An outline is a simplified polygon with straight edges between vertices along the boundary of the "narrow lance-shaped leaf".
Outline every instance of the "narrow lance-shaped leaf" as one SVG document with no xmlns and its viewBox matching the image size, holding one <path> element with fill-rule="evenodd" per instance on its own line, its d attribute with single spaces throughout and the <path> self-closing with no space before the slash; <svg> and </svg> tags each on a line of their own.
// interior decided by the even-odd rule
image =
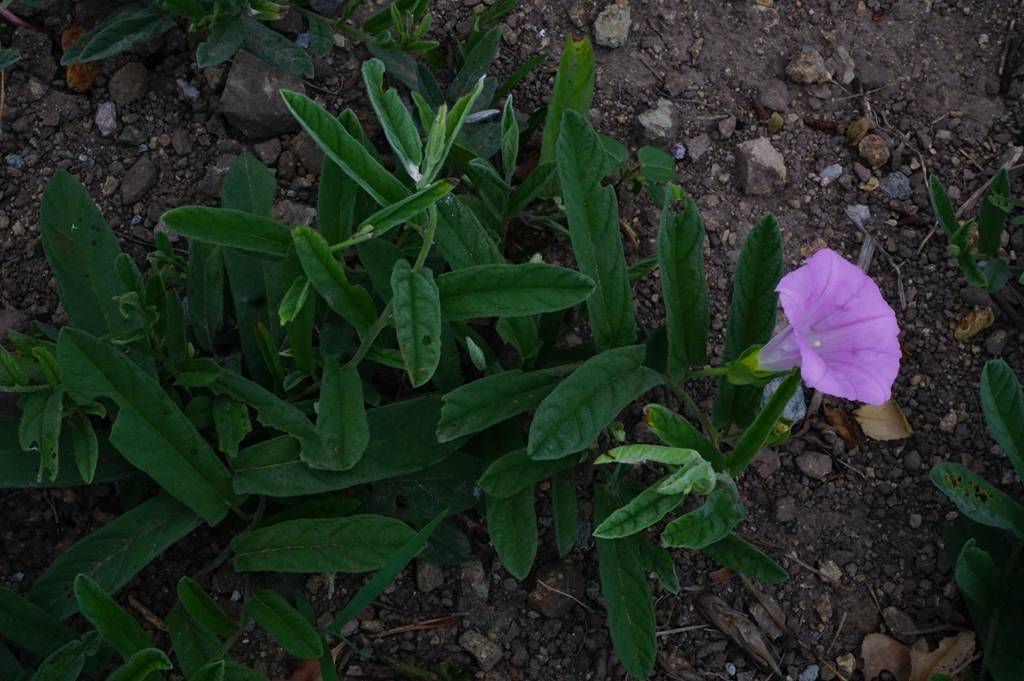
<svg viewBox="0 0 1024 681">
<path fill-rule="evenodd" d="M 109 644 L 126 660 L 139 651 L 150 647 L 152 643 L 137 621 L 108 595 L 93 579 L 84 574 L 79 574 L 75 579 L 73 585 L 75 596 L 82 614 L 100 633 L 105 641 Z"/>
<path fill-rule="evenodd" d="M 449 99 L 455 99 L 467 93 L 479 79 L 485 76 L 497 56 L 502 34 L 500 27 L 495 26 L 480 35 L 472 44 L 464 56 L 462 67 L 452 80 L 448 93 Z"/>
<path fill-rule="evenodd" d="M 305 49 L 285 36 L 252 17 L 243 17 L 245 33 L 243 46 L 248 52 L 274 67 L 307 78 L 314 77 L 314 65 Z M 244 54 L 239 58 L 246 59 Z"/>
<path fill-rule="evenodd" d="M 462 436 L 478 432 L 536 407 L 554 388 L 567 370 L 560 368 L 523 373 L 517 370 L 503 372 L 482 378 L 458 388 L 444 396 L 444 404 L 438 429 L 438 439 L 442 442 L 449 442 Z"/>
<path fill-rule="evenodd" d="M 735 534 L 731 533 L 722 539 L 704 547 L 703 551 L 713 559 L 735 572 L 754 578 L 767 583 L 779 583 L 788 579 L 788 573 L 777 563 L 758 549 Z"/>
<path fill-rule="evenodd" d="M 378 59 L 371 59 L 363 63 L 362 70 L 363 78 L 370 101 L 388 141 L 405 171 L 414 182 L 420 179 L 419 167 L 423 159 L 422 144 L 412 118 L 395 89 L 384 89 L 384 79 L 385 65 Z"/>
<path fill-rule="evenodd" d="M 1010 176 L 1005 167 L 999 170 L 992 180 L 981 201 L 981 206 L 978 219 L 978 238 L 977 245 L 979 254 L 983 256 L 993 255 L 999 248 L 1004 227 L 1009 211 L 1000 201 L 1010 196 Z"/>
<path fill-rule="evenodd" d="M 726 468 L 734 476 L 742 472 L 753 459 L 775 431 L 776 424 L 800 385 L 801 379 L 799 373 L 794 372 L 787 377 L 757 415 L 753 422 L 744 432 L 736 446 L 727 456 Z"/>
<path fill-rule="evenodd" d="M 32 681 L 74 681 L 79 678 L 88 657 L 95 655 L 101 642 L 99 635 L 96 631 L 90 631 L 83 636 L 66 644 L 48 656 L 41 663 L 32 677 Z"/>
<path fill-rule="evenodd" d="M 510 497 L 525 489 L 554 476 L 560 471 L 573 467 L 576 462 L 576 457 L 572 456 L 557 460 L 541 461 L 530 459 L 527 455 L 525 449 L 519 449 L 502 455 L 489 465 L 479 480 L 479 485 L 489 496 L 499 499 Z"/>
<path fill-rule="evenodd" d="M 983 369 L 981 383 L 981 399 L 987 425 L 990 432 L 1006 453 L 1020 478 L 1024 481 L 1024 395 L 1021 386 L 1009 365 L 1004 360 L 989 360 Z"/>
<path fill-rule="evenodd" d="M 327 303 L 330 308 L 348 321 L 358 329 L 366 329 L 376 321 L 377 315 L 375 306 L 368 292 L 361 286 L 349 282 L 343 266 L 335 258 L 323 237 L 317 232 L 307 227 L 300 227 L 294 231 L 294 240 L 296 253 L 306 275 L 314 288 Z"/>
<path fill-rule="evenodd" d="M 274 220 L 241 210 L 200 206 L 187 206 L 172 209 L 162 215 L 161 221 L 168 228 L 187 238 L 259 253 L 281 256 L 285 255 L 291 243 L 291 234 L 288 227 Z"/>
<path fill-rule="evenodd" d="M 606 539 L 616 539 L 636 534 L 656 523 L 680 505 L 685 498 L 686 494 L 663 494 L 660 490 L 660 482 L 650 486 L 610 513 L 594 530 L 594 536 Z"/>
<path fill-rule="evenodd" d="M 720 451 L 685 418 L 658 404 L 648 404 L 644 410 L 644 420 L 656 435 L 666 444 L 673 447 L 695 450 L 718 471 L 724 467 L 724 458 Z"/>
<path fill-rule="evenodd" d="M 481 265 L 446 273 L 437 278 L 437 285 L 440 292 L 443 316 L 449 320 L 460 320 L 491 316 L 508 317 L 528 316 L 567 308 L 587 299 L 594 290 L 594 283 L 590 278 L 568 269 L 541 263 L 529 263 L 519 265 L 503 264 Z"/>
<path fill-rule="evenodd" d="M 774 329 L 779 297 L 774 290 L 782 274 L 782 241 L 778 221 L 770 214 L 755 224 L 743 244 L 736 270 L 727 328 L 723 362 L 733 361 L 750 346 L 767 343 Z M 719 393 L 714 405 L 713 418 L 716 426 L 721 427 L 730 422 L 744 427 L 750 424 L 756 411 L 762 390 L 751 386 L 734 386 L 723 378 L 719 385 Z"/>
<path fill-rule="evenodd" d="M 245 608 L 259 626 L 266 630 L 286 651 L 301 659 L 318 659 L 323 649 L 321 638 L 316 629 L 278 593 L 269 589 L 258 589 L 246 599 Z"/>
<path fill-rule="evenodd" d="M 955 503 L 962 513 L 975 522 L 1009 531 L 1019 539 L 1024 539 L 1024 506 L 1017 501 L 962 465 L 953 463 L 941 463 L 932 468 L 930 477 L 934 484 Z"/>
<path fill-rule="evenodd" d="M 668 373 L 676 381 L 681 380 L 689 367 L 703 365 L 706 361 L 709 312 L 703 263 L 704 225 L 695 202 L 690 198 L 682 215 L 673 213 L 668 202 L 664 205 L 658 239 L 658 262 L 661 274 L 661 284 L 665 307 L 669 351 L 668 358 Z"/>
<path fill-rule="evenodd" d="M 398 342 L 404 364 L 414 388 L 421 386 L 430 380 L 437 368 L 440 360 L 442 323 L 440 295 L 432 273 L 427 267 L 415 271 L 405 259 L 395 262 L 391 280 L 393 310 Z"/>
<path fill-rule="evenodd" d="M 335 465 L 331 470 L 348 470 L 355 466 L 363 456 L 370 439 L 369 427 L 365 409 L 362 380 L 356 367 L 341 367 L 335 359 L 325 358 L 323 378 L 318 406 L 317 428 L 328 456 Z"/>
<path fill-rule="evenodd" d="M 486 502 L 488 532 L 501 564 L 512 576 L 521 581 L 527 577 L 534 563 L 538 545 L 536 515 L 534 501 L 534 486 L 530 485 L 506 498 L 487 497 Z"/>
<path fill-rule="evenodd" d="M 222 251 L 220 247 L 199 241 L 190 241 L 187 274 L 188 317 L 198 344 L 210 353 L 214 350 L 215 337 L 223 321 L 224 301 L 224 269 Z"/>
<path fill-rule="evenodd" d="M 539 406 L 530 428 L 528 449 L 530 457 L 538 459 L 556 459 L 582 450 L 591 445 L 601 433 L 621 411 L 640 395 L 660 383 L 661 379 L 654 373 L 642 366 L 645 351 L 643 346 L 629 346 L 604 352 L 588 360 L 557 386 Z"/>
<path fill-rule="evenodd" d="M 156 672 L 172 670 L 173 666 L 170 660 L 164 652 L 156 648 L 147 648 L 134 653 L 122 666 L 117 669 L 108 677 L 106 681 L 144 681 Z"/>
<path fill-rule="evenodd" d="M 176 589 L 179 600 L 189 615 L 198 623 L 206 627 L 217 636 L 225 637 L 234 633 L 238 628 L 238 624 L 231 620 L 197 582 L 188 576 L 184 576 L 179 580 Z"/>
<path fill-rule="evenodd" d="M 576 485 L 576 467 L 566 467 L 551 479 L 551 499 L 556 545 L 560 557 L 565 557 L 576 544 L 579 518 Z"/>
<path fill-rule="evenodd" d="M 703 505 L 675 519 L 667 525 L 661 535 L 662 543 L 668 546 L 675 547 L 697 549 L 703 548 L 724 538 L 746 515 L 746 509 L 740 501 L 735 484 L 727 476 L 720 476 L 716 487 L 707 497 Z"/>
<path fill-rule="evenodd" d="M 587 309 L 595 341 L 600 348 L 631 344 L 636 338 L 635 314 L 619 227 L 617 198 L 613 187 L 602 185 L 605 166 L 605 153 L 596 133 L 581 114 L 570 111 L 565 114 L 558 146 L 558 171 L 573 249 L 580 272 L 595 281 L 596 288 L 587 301 Z"/>
<path fill-rule="evenodd" d="M 548 105 L 542 140 L 540 161 L 543 163 L 555 160 L 557 146 L 564 114 L 568 111 L 574 111 L 580 114 L 586 113 L 593 99 L 595 75 L 595 63 L 592 45 L 586 37 L 579 40 L 568 40 L 563 51 L 551 98 Z"/>
<path fill-rule="evenodd" d="M 378 237 L 394 228 L 407 222 L 425 211 L 436 203 L 443 197 L 451 192 L 455 185 L 452 181 L 445 180 L 436 182 L 401 200 L 387 206 L 366 218 L 357 230 L 357 234 Z"/>
<path fill-rule="evenodd" d="M 45 657 L 77 637 L 77 633 L 57 620 L 51 613 L 10 590 L 0 587 L 0 635 L 6 640 L 38 657 Z"/>
</svg>

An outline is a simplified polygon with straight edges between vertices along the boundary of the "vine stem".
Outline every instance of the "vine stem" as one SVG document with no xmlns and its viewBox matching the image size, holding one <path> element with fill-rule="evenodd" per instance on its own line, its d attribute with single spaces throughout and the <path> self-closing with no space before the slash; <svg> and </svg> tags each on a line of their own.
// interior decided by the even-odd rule
<svg viewBox="0 0 1024 681">
<path fill-rule="evenodd" d="M 988 665 L 988 656 L 995 642 L 1003 609 L 1006 605 L 1001 605 L 995 608 L 995 614 L 991 621 L 990 628 L 985 640 L 981 668 L 979 674 L 979 681 L 985 681 L 989 674 Z M 1018 541 L 1007 561 L 1003 569 L 1002 582 L 1007 582 L 1024 550 L 1024 541 Z"/>
</svg>

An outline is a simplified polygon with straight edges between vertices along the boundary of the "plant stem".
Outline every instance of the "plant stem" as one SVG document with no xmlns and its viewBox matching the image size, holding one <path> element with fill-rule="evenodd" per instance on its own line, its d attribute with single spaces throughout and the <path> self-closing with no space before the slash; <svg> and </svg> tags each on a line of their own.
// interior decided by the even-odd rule
<svg viewBox="0 0 1024 681">
<path fill-rule="evenodd" d="M 729 371 L 728 367 L 719 367 L 709 366 L 702 369 L 686 373 L 686 378 L 693 378 L 726 375 Z"/>
<path fill-rule="evenodd" d="M 716 448 L 719 446 L 720 438 L 719 434 L 710 421 L 686 390 L 676 383 L 667 375 L 663 375 L 666 383 L 669 387 L 684 404 L 687 410 L 695 418 L 699 420 L 706 434 Z"/>
<path fill-rule="evenodd" d="M 988 656 L 995 642 L 1003 610 L 1005 603 L 994 608 L 994 614 L 991 620 L 990 627 L 984 643 L 983 651 L 982 664 L 979 674 L 979 681 L 985 681 L 988 675 Z M 1003 569 L 1002 582 L 1007 583 L 1024 549 L 1024 541 L 1018 541 L 1015 546 Z"/>
<path fill-rule="evenodd" d="M 377 320 L 368 331 L 356 352 L 346 365 L 346 367 L 356 367 L 364 358 L 379 334 L 390 323 L 392 316 L 392 303 L 389 301 Z"/>
<path fill-rule="evenodd" d="M 433 245 L 438 221 L 438 214 L 435 206 L 431 206 L 428 210 L 428 224 L 426 230 L 423 234 L 423 244 L 416 260 L 413 270 L 418 272 L 423 266 Z"/>
</svg>

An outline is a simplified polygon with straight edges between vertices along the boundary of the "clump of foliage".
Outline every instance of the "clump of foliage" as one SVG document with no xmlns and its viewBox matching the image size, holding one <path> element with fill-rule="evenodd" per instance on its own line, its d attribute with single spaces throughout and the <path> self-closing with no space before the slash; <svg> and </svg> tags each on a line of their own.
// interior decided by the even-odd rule
<svg viewBox="0 0 1024 681">
<path fill-rule="evenodd" d="M 980 200 L 981 205 L 976 219 L 961 221 L 940 180 L 933 175 L 930 184 L 930 196 L 936 219 L 948 239 L 950 256 L 955 257 L 969 284 L 984 288 L 990 292 L 998 292 L 1015 279 L 1024 285 L 1024 266 L 1010 262 L 1000 253 L 1004 232 L 1011 228 L 1024 224 L 1024 215 L 1011 216 L 1014 210 L 1024 204 L 1024 200 L 1013 198 L 1009 173 L 1004 167 L 992 179 Z"/>
<path fill-rule="evenodd" d="M 482 511 L 500 562 L 518 580 L 530 573 L 540 544 L 534 499 L 540 482 L 550 480 L 556 550 L 566 556 L 582 535 L 576 499 L 583 468 L 597 465 L 593 495 L 602 593 L 616 652 L 631 675 L 646 679 L 655 663 L 655 620 L 648 572 L 672 593 L 680 589 L 669 547 L 700 550 L 739 573 L 770 582 L 786 578 L 783 568 L 733 532 L 746 513 L 734 482 L 764 444 L 787 438 L 801 379 L 795 369 L 759 370 L 756 352 L 774 330 L 783 265 L 780 226 L 770 215 L 754 225 L 740 253 L 726 338 L 725 366 L 706 369 L 709 314 L 703 266 L 704 226 L 695 204 L 676 185 L 671 159 L 654 149 L 641 150 L 636 164 L 622 144 L 595 132 L 584 116 L 592 101 L 595 65 L 588 40 L 567 44 L 546 112 L 524 117 L 504 94 L 527 69 L 501 85 L 486 74 L 497 52 L 497 29 L 477 27 L 459 53 L 460 70 L 444 91 L 427 67 L 391 51 L 363 64 L 363 80 L 395 165 L 389 169 L 351 110 L 336 116 L 302 94 L 282 92 L 289 109 L 325 155 L 318 200 L 319 229 L 281 224 L 270 217 L 276 181 L 255 157 L 243 153 L 225 179 L 220 207 L 186 206 L 167 211 L 161 223 L 189 241 L 186 257 L 160 232 L 145 274 L 125 253 L 80 184 L 64 172 L 56 174 L 44 195 L 40 231 L 69 325 L 10 336 L 15 351 L 0 353 L 1 389 L 20 394 L 21 420 L 0 420 L 0 488 L 27 488 L 114 482 L 136 490 L 121 516 L 63 553 L 23 597 L 0 591 L 0 634 L 51 665 L 96 675 L 122 658 L 115 679 L 171 668 L 111 599 L 144 565 L 203 523 L 237 529 L 225 556 L 239 572 L 380 572 L 328 628 L 314 628 L 309 606 L 261 589 L 246 594 L 245 612 L 298 658 L 327 656 L 324 635 L 336 635 L 415 555 L 442 565 L 468 559 L 469 542 L 451 516 Z M 187 577 L 168 621 L 177 668 L 189 679 L 259 679 L 230 660 L 229 651 L 241 624 L 226 619 Z M 627 267 L 615 189 L 606 182 L 617 175 L 663 204 L 657 257 Z M 665 446 L 624 445 L 619 413 L 660 385 L 677 394 L 689 417 L 649 404 L 644 417 Z M 641 329 L 636 320 L 631 282 L 658 267 L 669 317 L 662 328 Z M 547 264 L 528 244 L 531 233 L 568 243 L 577 269 Z M 703 415 L 686 391 L 687 380 L 720 376 L 713 415 Z M 641 464 L 662 467 L 665 477 L 647 488 L 629 477 Z M 80 636 L 62 622 L 80 611 L 97 629 Z M 686 504 L 693 508 L 670 519 L 656 543 L 645 532 Z M 589 342 L 566 347 L 567 330 L 589 328 Z M 386 80 L 407 88 L 412 107 Z M 783 380 L 764 397 L 762 388 L 774 377 Z"/>
<path fill-rule="evenodd" d="M 946 550 L 954 564 L 955 579 L 975 625 L 984 654 L 979 680 L 1011 681 L 1021 678 L 1020 652 L 1024 647 L 1024 605 L 1018 595 L 1021 578 L 1020 558 L 1024 547 L 1024 501 L 1011 497 L 961 464 L 941 462 L 932 469 L 931 478 L 935 485 L 954 502 L 963 515 L 947 529 Z M 1009 459 L 1019 479 L 1024 480 L 1024 391 L 1010 367 L 1003 360 L 989 360 L 983 369 L 981 383 L 981 401 L 989 431 Z"/>
</svg>

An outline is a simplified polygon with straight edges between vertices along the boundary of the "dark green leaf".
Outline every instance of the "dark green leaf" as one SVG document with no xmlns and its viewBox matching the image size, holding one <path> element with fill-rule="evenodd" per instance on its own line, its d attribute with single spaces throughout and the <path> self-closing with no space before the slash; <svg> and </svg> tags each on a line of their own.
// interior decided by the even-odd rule
<svg viewBox="0 0 1024 681">
<path fill-rule="evenodd" d="M 231 489 L 230 474 L 200 434 L 158 383 L 108 342 L 101 341 L 82 331 L 66 327 L 61 331 L 58 343 L 58 359 L 68 392 L 80 405 L 101 396 L 114 400 L 120 408 L 109 440 L 127 460 L 150 476 L 171 494 L 197 512 L 211 524 L 220 521 L 237 499 Z"/>
<path fill-rule="evenodd" d="M 735 484 L 728 478 L 720 477 L 717 486 L 707 497 L 702 506 L 675 519 L 666 526 L 661 536 L 663 545 L 680 548 L 700 549 L 719 541 L 729 534 L 732 530 L 746 515 L 746 509 L 739 500 Z"/>
<path fill-rule="evenodd" d="M 303 660 L 319 658 L 324 649 L 320 635 L 312 625 L 279 594 L 269 589 L 258 589 L 246 599 L 245 608 L 256 623 L 264 629 L 289 653 Z"/>
<path fill-rule="evenodd" d="M 146 648 L 135 653 L 119 668 L 108 677 L 107 681 L 143 681 L 155 672 L 172 670 L 173 666 L 169 659 L 163 651 L 155 648 Z"/>
<path fill-rule="evenodd" d="M 453 79 L 448 91 L 448 98 L 454 100 L 469 92 L 480 79 L 485 76 L 497 56 L 502 33 L 499 27 L 493 27 L 479 36 L 464 57 L 462 67 Z"/>
<path fill-rule="evenodd" d="M 677 570 L 671 553 L 664 548 L 656 544 L 645 537 L 634 538 L 639 547 L 639 556 L 644 569 L 655 574 L 664 589 L 673 594 L 678 594 L 680 587 Z"/>
<path fill-rule="evenodd" d="M 775 288 L 782 274 L 782 237 L 777 220 L 769 214 L 755 224 L 746 239 L 741 250 L 736 272 L 726 334 L 725 350 L 722 362 L 735 361 L 749 346 L 767 343 L 774 329 L 778 300 Z M 719 393 L 714 406 L 714 422 L 719 427 L 731 422 L 744 427 L 750 424 L 757 409 L 762 390 L 751 386 L 734 386 L 723 378 L 719 385 Z"/>
<path fill-rule="evenodd" d="M 317 428 L 329 457 L 337 465 L 329 470 L 348 470 L 357 464 L 366 450 L 370 439 L 369 427 L 365 410 L 362 381 L 355 367 L 340 367 L 336 360 L 326 358 L 318 408 Z"/>
<path fill-rule="evenodd" d="M 232 457 L 237 457 L 240 443 L 251 432 L 252 427 L 247 408 L 245 404 L 229 397 L 219 395 L 213 398 L 212 413 L 214 424 L 218 437 L 218 446 L 220 450 Z"/>
<path fill-rule="evenodd" d="M 357 515 L 331 519 L 295 520 L 238 534 L 231 542 L 235 569 L 242 572 L 257 571 L 302 572 L 337 572 L 354 573 L 371 571 L 383 567 L 414 533 L 408 526 L 395 519 L 373 515 Z"/>
<path fill-rule="evenodd" d="M 582 450 L 590 446 L 619 413 L 635 399 L 661 382 L 661 378 L 643 366 L 644 346 L 629 346 L 604 352 L 586 361 L 552 391 L 539 406 L 532 422 L 529 435 L 529 456 L 536 459 L 557 459 Z"/>
<path fill-rule="evenodd" d="M 576 467 L 569 467 L 555 474 L 551 480 L 551 499 L 554 528 L 557 548 L 560 557 L 565 557 L 572 549 L 576 543 L 578 532 L 578 510 L 576 484 Z"/>
<path fill-rule="evenodd" d="M 637 537 L 614 540 L 597 538 L 596 544 L 602 595 L 608 615 L 608 623 L 616 654 L 629 674 L 638 679 L 645 679 L 652 673 L 655 661 L 656 644 L 654 612 L 651 593 L 644 570 Z M 621 501 L 613 486 L 600 485 L 595 488 L 595 522 L 602 522 Z"/>
<path fill-rule="evenodd" d="M 73 49 L 65 53 L 62 64 L 95 61 L 108 58 L 130 49 L 134 45 L 152 40 L 175 26 L 174 18 L 158 5 L 131 5 L 111 15 L 95 29 L 78 40 Z"/>
<path fill-rule="evenodd" d="M 435 237 L 437 246 L 454 271 L 479 265 L 504 264 L 504 258 L 493 240 L 471 210 L 456 196 L 446 196 L 437 203 L 438 213 L 438 223 Z"/>
<path fill-rule="evenodd" d="M 320 234 L 308 227 L 300 227 L 294 231 L 295 250 L 304 271 L 316 290 L 332 310 L 336 312 L 358 329 L 366 329 L 377 320 L 377 311 L 369 294 L 363 287 L 349 283 L 343 266 L 336 260 L 327 243 Z"/>
<path fill-rule="evenodd" d="M 206 40 L 198 45 L 196 52 L 197 65 L 203 69 L 223 63 L 232 57 L 241 48 L 246 36 L 244 20 L 239 16 L 224 16 L 215 22 Z"/>
<path fill-rule="evenodd" d="M 99 448 L 97 436 L 88 417 L 83 416 L 72 421 L 69 428 L 74 452 L 75 461 L 80 475 L 85 483 L 91 484 L 95 476 L 99 458 Z M 57 473 L 50 481 L 59 477 L 59 464 L 55 466 Z"/>
<path fill-rule="evenodd" d="M 437 280 L 444 317 L 450 320 L 460 320 L 491 316 L 507 317 L 526 316 L 563 309 L 585 300 L 594 290 L 594 283 L 587 277 L 568 269 L 541 263 L 530 263 L 521 265 L 501 264 L 476 266 L 443 274 Z"/>
<path fill-rule="evenodd" d="M 538 544 L 538 539 L 533 485 L 529 485 L 509 497 L 499 498 L 486 495 L 487 524 L 492 543 L 502 565 L 512 576 L 521 581 L 527 577 L 535 560 Z"/>
<path fill-rule="evenodd" d="M 292 236 L 288 227 L 271 219 L 240 210 L 199 206 L 186 206 L 173 209 L 163 214 L 161 220 L 166 227 L 188 238 L 264 254 L 285 256 L 292 241 Z"/>
<path fill-rule="evenodd" d="M 238 630 L 238 624 L 229 618 L 206 592 L 199 583 L 187 576 L 183 576 L 179 581 L 176 589 L 179 601 L 189 616 L 218 636 L 226 637 Z"/>
<path fill-rule="evenodd" d="M 510 219 L 519 215 L 529 208 L 540 196 L 548 191 L 557 170 L 557 165 L 553 162 L 539 164 L 513 191 L 508 200 L 505 210 L 505 217 Z"/>
<path fill-rule="evenodd" d="M 223 319 L 224 297 L 224 270 L 222 252 L 220 247 L 200 241 L 190 241 L 189 246 L 189 253 L 187 277 L 188 315 L 196 339 L 201 347 L 209 352 L 213 352 L 215 339 Z"/>
<path fill-rule="evenodd" d="M 89 632 L 79 639 L 70 642 L 48 656 L 40 665 L 33 676 L 31 681 L 77 681 L 86 663 L 86 658 L 95 655 L 101 642 L 99 635 L 95 632 Z"/>
<path fill-rule="evenodd" d="M 310 42 L 310 48 L 314 55 L 318 57 L 323 57 L 327 55 L 334 46 L 334 31 L 331 22 L 320 16 L 315 14 L 307 14 L 309 26 Z"/>
<path fill-rule="evenodd" d="M 40 218 L 40 228 L 43 247 L 58 284 L 61 303 L 70 325 L 97 335 L 122 333 L 136 325 L 122 316 L 115 298 L 126 292 L 113 266 L 121 251 L 117 239 L 90 198 L 87 191 L 74 177 L 59 169 L 48 184 L 43 195 Z"/>
<path fill-rule="evenodd" d="M 406 173 L 415 181 L 420 181 L 419 169 L 423 158 L 422 144 L 411 115 L 395 89 L 384 90 L 384 63 L 377 59 L 370 59 L 363 63 L 362 72 L 364 82 L 370 101 L 388 141 Z"/>
<path fill-rule="evenodd" d="M 450 192 L 455 186 L 453 182 L 447 181 L 438 181 L 401 200 L 386 206 L 363 220 L 358 232 L 362 234 L 369 234 L 373 237 L 378 237 L 396 227 L 405 223 L 425 211 Z"/>
<path fill-rule="evenodd" d="M 59 453 L 59 446 L 62 422 L 64 391 L 58 388 L 52 391 L 46 401 L 40 422 L 39 449 L 40 460 L 38 478 L 46 477 L 52 481 L 58 477 Z"/>
<path fill-rule="evenodd" d="M 645 421 L 655 434 L 666 444 L 672 447 L 695 450 L 718 470 L 724 465 L 724 458 L 720 451 L 685 418 L 658 404 L 650 404 L 645 407 L 644 416 Z"/>
<path fill-rule="evenodd" d="M 22 58 L 19 52 L 13 49 L 0 49 L 0 71 L 9 69 Z"/>
<path fill-rule="evenodd" d="M 208 664 L 199 669 L 194 675 L 190 677 L 189 681 L 225 681 L 225 671 L 226 664 L 225 660 L 220 660 Z"/>
<path fill-rule="evenodd" d="M 189 679 L 207 664 L 215 660 L 222 644 L 212 632 L 192 619 L 181 606 L 175 606 L 165 619 L 168 628 L 175 657 L 181 670 Z"/>
<path fill-rule="evenodd" d="M 945 189 L 937 175 L 932 174 L 930 181 L 930 197 L 934 213 L 940 226 L 953 244 L 954 238 L 960 231 L 960 222 Z"/>
<path fill-rule="evenodd" d="M 61 553 L 42 576 L 37 579 L 30 592 L 31 600 L 58 618 L 64 619 L 79 610 L 73 594 L 73 580 L 81 573 L 91 577 L 106 593 L 113 594 L 132 579 L 135 574 L 170 546 L 192 531 L 200 523 L 195 514 L 167 495 L 158 495 L 133 508 L 89 535 Z"/>
<path fill-rule="evenodd" d="M 449 442 L 462 436 L 478 432 L 536 407 L 554 388 L 565 373 L 563 367 L 526 373 L 516 370 L 503 372 L 482 378 L 459 388 L 445 395 L 437 436 L 441 442 Z"/>
<path fill-rule="evenodd" d="M 504 499 L 515 495 L 528 487 L 532 489 L 534 485 L 552 477 L 562 470 L 573 467 L 577 458 L 572 456 L 563 459 L 544 461 L 537 461 L 529 458 L 524 448 L 501 455 L 488 467 L 479 481 L 479 485 L 484 492 L 496 499 Z"/>
<path fill-rule="evenodd" d="M 980 255 L 985 256 L 994 254 L 999 249 L 1005 221 L 1010 211 L 997 199 L 1004 199 L 1010 195 L 1010 179 L 1006 167 L 1000 169 L 992 180 L 981 200 L 981 206 L 978 219 L 978 236 L 977 247 Z"/>
<path fill-rule="evenodd" d="M 293 282 L 286 291 L 281 300 L 278 310 L 278 316 L 281 326 L 285 326 L 295 320 L 300 314 L 308 298 L 311 286 L 308 278 L 300 274 Z"/>
<path fill-rule="evenodd" d="M 932 468 L 930 477 L 934 484 L 955 503 L 961 512 L 976 522 L 1009 531 L 1019 538 L 1024 538 L 1024 506 L 979 476 L 960 464 L 950 463 L 941 463 Z"/>
<path fill-rule="evenodd" d="M 989 360 L 983 369 L 981 383 L 981 399 L 988 429 L 1006 453 L 1020 478 L 1024 481 L 1024 395 L 1021 386 L 1009 365 L 1002 360 Z"/>
<path fill-rule="evenodd" d="M 150 647 L 152 643 L 138 622 L 119 605 L 91 578 L 84 574 L 80 574 L 74 579 L 73 588 L 80 612 L 97 630 L 106 642 L 126 660 L 139 651 Z"/>
<path fill-rule="evenodd" d="M 660 481 L 650 486 L 621 506 L 610 513 L 594 530 L 594 536 L 604 539 L 616 539 L 633 535 L 655 524 L 680 505 L 685 498 L 686 494 L 663 494 L 659 491 Z"/>
<path fill-rule="evenodd" d="M 704 226 L 695 202 L 691 199 L 687 203 L 684 213 L 679 215 L 672 212 L 668 203 L 664 206 L 658 240 L 658 262 L 660 267 L 662 292 L 665 304 L 669 348 L 668 359 L 668 373 L 676 381 L 681 380 L 688 368 L 702 365 L 706 362 L 709 312 L 703 263 Z"/>
<path fill-rule="evenodd" d="M 336 164 L 326 157 L 322 166 L 318 194 L 318 202 L 317 211 L 321 233 L 330 246 L 349 239 L 352 234 L 356 201 L 360 189 L 358 184 L 352 179 Z"/>
<path fill-rule="evenodd" d="M 801 383 L 801 375 L 795 372 L 789 375 L 772 395 L 753 421 L 743 434 L 733 450 L 727 455 L 726 468 L 734 476 L 742 472 L 750 463 L 775 432 L 776 424 Z"/>
<path fill-rule="evenodd" d="M 595 76 L 595 63 L 592 46 L 587 37 L 576 41 L 570 38 L 563 51 L 551 98 L 548 105 L 543 134 L 540 161 L 543 163 L 555 160 L 557 147 L 564 115 L 566 111 L 574 111 L 582 115 L 588 111 L 593 97 Z"/>
<path fill-rule="evenodd" d="M 400 259 L 395 264 L 391 279 L 393 310 L 398 342 L 404 364 L 413 387 L 419 387 L 428 382 L 436 370 L 440 360 L 441 350 L 441 302 L 438 287 L 429 268 L 414 271 L 406 260 Z"/>
<path fill-rule="evenodd" d="M 735 572 L 754 578 L 767 583 L 779 583 L 788 579 L 788 573 L 773 560 L 755 547 L 731 532 L 721 540 L 703 547 L 703 551 L 713 559 Z"/>
<path fill-rule="evenodd" d="M 618 220 L 618 201 L 613 187 L 602 185 L 605 153 L 597 135 L 583 116 L 575 111 L 568 111 L 562 121 L 562 132 L 558 146 L 558 170 L 573 249 L 581 273 L 591 278 L 596 284 L 596 289 L 586 302 L 595 341 L 599 347 L 606 348 L 632 343 L 636 337 L 636 321 Z"/>
<path fill-rule="evenodd" d="M 243 43 L 244 48 L 258 58 L 275 67 L 288 72 L 310 78 L 314 77 L 314 67 L 311 59 L 304 49 L 281 34 L 254 19 L 245 17 L 245 35 Z"/>
<path fill-rule="evenodd" d="M 0 587 L 0 636 L 36 656 L 45 657 L 77 638 L 76 632 L 62 624 L 48 612 L 8 589 Z"/>
<path fill-rule="evenodd" d="M 73 457 L 73 443 L 62 444 L 59 471 L 56 480 L 38 479 L 33 459 L 21 449 L 18 440 L 19 420 L 7 417 L 0 417 L 0 489 L 25 489 L 78 486 L 85 483 Z M 113 453 L 105 437 L 100 435 L 98 444 L 100 453 L 92 483 L 99 483 L 115 481 L 133 475 L 137 470 L 121 457 Z"/>
</svg>

